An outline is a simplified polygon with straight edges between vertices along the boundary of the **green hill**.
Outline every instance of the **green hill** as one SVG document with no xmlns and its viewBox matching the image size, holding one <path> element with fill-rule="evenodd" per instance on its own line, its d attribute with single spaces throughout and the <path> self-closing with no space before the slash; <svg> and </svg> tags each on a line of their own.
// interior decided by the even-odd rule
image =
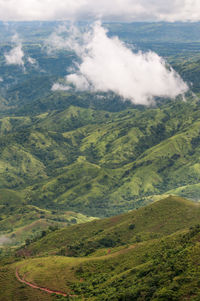
<svg viewBox="0 0 200 301">
<path fill-rule="evenodd" d="M 199 23 L 168 23 L 106 24 L 110 35 L 117 35 L 137 51 L 154 51 L 166 59 L 191 87 L 184 100 L 180 97 L 175 100 L 159 98 L 150 106 L 137 106 L 111 92 L 107 93 L 56 91 L 50 90 L 55 82 L 65 83 L 65 75 L 77 60 L 75 54 L 64 51 L 48 54 L 41 43 L 58 23 L 12 23 L 24 38 L 23 48 L 25 64 L 24 68 L 6 64 L 4 53 L 14 47 L 8 41 L 13 32 L 5 31 L 4 25 L 0 23 L 0 34 L 2 38 L 0 58 L 0 207 L 0 301 L 43 300 L 104 300 L 173 301 L 200 300 L 200 271 L 199 267 L 200 249 L 200 207 L 199 203 L 200 183 L 200 55 Z M 27 59 L 31 57 L 38 62 L 33 66 Z"/>
<path fill-rule="evenodd" d="M 176 195 L 199 201 L 200 170 L 199 153 L 200 149 L 199 128 L 200 122 L 199 83 L 200 79 L 199 58 L 199 24 L 178 23 L 174 24 L 153 23 L 121 24 L 105 24 L 112 35 L 117 33 L 122 39 L 131 44 L 138 42 L 135 49 L 152 50 L 163 56 L 175 68 L 191 87 L 191 91 L 186 95 L 186 100 L 155 99 L 155 104 L 149 107 L 137 106 L 127 100 L 123 100 L 112 92 L 104 93 L 57 91 L 50 91 L 54 82 L 64 83 L 67 68 L 76 60 L 75 54 L 65 51 L 54 53 L 47 53 L 42 45 L 45 34 L 49 33 L 58 23 L 42 23 L 38 30 L 38 24 L 28 23 L 26 29 L 20 24 L 14 24 L 25 38 L 23 49 L 25 56 L 25 69 L 12 65 L 6 65 L 4 54 L 13 47 L 7 40 L 11 33 L 5 36 L 3 23 L 0 27 L 0 34 L 5 44 L 1 44 L 0 65 L 1 70 L 0 95 L 0 203 L 4 211 L 0 216 L 0 235 L 15 234 L 16 229 L 33 225 L 33 231 L 39 231 L 35 224 L 38 214 L 27 213 L 25 218 L 18 212 L 24 208 L 27 212 L 36 207 L 41 211 L 56 212 L 59 220 L 65 212 L 80 213 L 84 215 L 83 221 L 90 217 L 106 217 L 125 212 L 148 204 L 166 195 Z M 32 66 L 27 60 L 28 56 L 37 60 L 38 66 Z M 45 231 L 50 225 L 41 221 Z M 19 218 L 15 221 L 15 205 Z M 34 236 L 30 231 L 28 238 Z"/>
<path fill-rule="evenodd" d="M 27 247 L 28 253 L 35 256 L 48 254 L 63 254 L 73 256 L 83 256 L 91 254 L 102 248 L 117 247 L 129 244 L 133 244 L 137 242 L 146 241 L 159 238 L 190 227 L 199 223 L 200 215 L 200 204 L 192 202 L 179 197 L 173 197 L 169 197 L 145 207 L 137 209 L 121 215 L 105 219 L 97 220 L 87 224 L 76 225 L 55 231 Z"/>
<path fill-rule="evenodd" d="M 200 295 L 199 284 L 199 252 L 200 226 L 195 224 L 199 223 L 200 213 L 200 205 L 178 197 L 169 197 L 145 207 L 122 215 L 80 225 L 76 225 L 50 233 L 34 242 L 16 251 L 15 260 L 12 254 L 8 257 L 2 257 L 1 261 L 0 278 L 0 300 L 12 300 L 14 295 L 16 300 L 108 300 L 198 300 Z M 18 271 L 20 278 L 39 287 L 62 292 L 69 296 L 64 297 L 46 293 L 40 290 L 19 282 L 14 274 Z"/>
<path fill-rule="evenodd" d="M 188 102 L 177 101 L 163 104 L 161 108 L 131 109 L 118 112 L 109 112 L 71 106 L 67 109 L 62 111 L 52 111 L 33 116 L 5 117 L 0 120 L 0 171 L 0 188 L 16 191 L 21 200 L 27 204 L 36 206 L 44 209 L 76 211 L 91 216 L 107 216 L 120 213 L 146 204 L 154 200 L 156 195 L 169 194 L 176 194 L 198 200 L 198 187 L 200 175 L 199 154 L 199 112 L 200 108 L 199 102 L 188 100 Z M 184 186 L 184 190 L 179 188 Z M 63 101 L 67 102 L 67 98 Z"/>
<path fill-rule="evenodd" d="M 32 116 L 4 117 L 0 119 L 0 204 L 1 208 L 0 219 L 0 235 L 7 238 L 14 238 L 11 242 L 17 244 L 41 235 L 42 231 L 47 231 L 50 226 L 60 226 L 71 223 L 69 218 L 65 219 L 65 212 L 75 212 L 73 217 L 78 222 L 90 220 L 90 216 L 103 217 L 121 213 L 148 204 L 165 195 L 179 195 L 199 202 L 199 183 L 200 173 L 199 150 L 200 142 L 199 138 L 200 110 L 199 102 L 190 99 L 186 102 L 179 101 L 166 103 L 161 106 L 143 109 L 133 108 L 118 112 L 111 112 L 71 106 L 64 110 L 55 110 Z M 84 218 L 76 217 L 78 213 L 84 214 Z M 46 216 L 37 212 L 49 212 Z M 38 208 L 33 210 L 29 208 Z"/>
</svg>

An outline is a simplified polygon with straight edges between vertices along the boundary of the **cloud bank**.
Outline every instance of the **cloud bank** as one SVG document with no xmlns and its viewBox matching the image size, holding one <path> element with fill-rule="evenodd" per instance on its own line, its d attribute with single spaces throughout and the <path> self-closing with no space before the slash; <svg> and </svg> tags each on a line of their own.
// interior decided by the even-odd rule
<svg viewBox="0 0 200 301">
<path fill-rule="evenodd" d="M 97 21 L 92 28 L 86 33 L 80 33 L 77 29 L 72 28 L 69 38 L 64 39 L 61 35 L 57 37 L 56 41 L 60 41 L 55 44 L 52 38 L 48 40 L 52 42 L 52 47 L 64 48 L 75 52 L 79 58 L 80 62 L 75 64 L 76 71 L 66 76 L 67 83 L 74 86 L 79 90 L 86 90 L 107 92 L 111 91 L 119 95 L 125 99 L 130 99 L 133 103 L 147 105 L 152 102 L 155 97 L 159 97 L 174 98 L 180 94 L 184 94 L 188 90 L 187 86 L 176 72 L 171 67 L 166 65 L 165 61 L 155 53 L 151 52 L 143 53 L 142 52 L 134 53 L 123 43 L 116 37 L 108 38 L 106 30 Z M 55 86 L 59 91 L 59 85 Z"/>
<path fill-rule="evenodd" d="M 143 21 L 161 20 L 166 21 L 200 21 L 200 4 L 199 0 L 118 0 L 75 0 L 41 0 L 43 1 L 35 0 L 0 0 L 0 19 L 4 21 L 13 20 L 67 20 L 92 20 L 96 19 L 126 21 L 134 21 L 138 20 Z"/>
<path fill-rule="evenodd" d="M 51 89 L 53 91 L 59 91 L 57 90 L 62 91 L 67 91 L 71 88 L 69 87 L 58 83 L 54 83 Z"/>
</svg>

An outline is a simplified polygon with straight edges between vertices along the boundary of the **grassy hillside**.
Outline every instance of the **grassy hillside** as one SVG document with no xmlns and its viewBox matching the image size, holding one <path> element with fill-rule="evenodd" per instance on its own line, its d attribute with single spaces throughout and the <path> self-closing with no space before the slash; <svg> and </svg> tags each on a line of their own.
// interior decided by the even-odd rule
<svg viewBox="0 0 200 301">
<path fill-rule="evenodd" d="M 141 23 L 135 24 L 106 24 L 111 35 L 116 34 L 130 44 L 137 42 L 136 48 L 146 51 L 150 49 L 164 56 L 190 85 L 192 92 L 188 93 L 185 102 L 181 100 L 156 99 L 156 104 L 149 107 L 136 106 L 127 100 L 123 100 L 112 92 L 104 93 L 57 91 L 50 91 L 54 82 L 63 83 L 67 71 L 76 59 L 75 54 L 65 51 L 47 52 L 43 44 L 45 34 L 49 34 L 58 23 L 41 23 L 41 29 L 34 23 L 19 24 L 11 23 L 8 27 L 16 26 L 25 38 L 23 46 L 25 68 L 6 64 L 4 54 L 14 46 L 8 42 L 3 29 L 4 25 L 0 25 L 0 34 L 6 43 L 1 45 L 0 64 L 1 77 L 0 91 L 0 205 L 3 211 L 0 217 L 0 235 L 17 235 L 18 228 L 22 229 L 21 233 L 28 233 L 31 238 L 42 229 L 46 231 L 51 223 L 48 217 L 40 220 L 40 215 L 32 209 L 37 207 L 39 211 L 56 212 L 57 218 L 62 220 L 66 212 L 72 211 L 75 215 L 79 213 L 84 214 L 84 220 L 89 216 L 105 217 L 131 210 L 150 203 L 162 196 L 173 194 L 199 201 L 199 183 L 200 175 L 199 148 L 200 144 L 199 135 L 200 116 L 199 89 L 200 74 L 199 63 L 199 24 L 160 24 Z M 27 57 L 35 58 L 37 65 L 31 65 Z M 15 220 L 15 209 L 18 217 Z M 27 225 L 31 230 L 27 232 Z M 158 34 L 163 33 L 161 38 Z"/>
<path fill-rule="evenodd" d="M 33 116 L 5 117 L 0 120 L 0 180 L 0 188 L 6 190 L 13 191 L 13 197 L 27 204 L 50 210 L 70 210 L 92 216 L 103 216 L 115 214 L 144 205 L 155 199 L 155 195 L 166 194 L 177 194 L 198 200 L 198 187 L 200 175 L 199 154 L 199 113 L 200 107 L 198 102 L 190 99 L 186 102 L 179 101 L 167 103 L 161 107 L 142 109 L 130 109 L 118 112 L 109 112 L 72 106 L 65 110 L 48 112 Z M 193 193 L 189 195 L 187 188 L 193 187 Z M 179 188 L 185 186 L 181 193 Z"/>
<path fill-rule="evenodd" d="M 47 254 L 58 254 L 74 256 L 83 256 L 91 254 L 103 248 L 117 247 L 129 244 L 133 244 L 137 242 L 146 241 L 159 238 L 189 227 L 198 224 L 200 217 L 200 204 L 192 202 L 179 197 L 173 197 L 169 197 L 145 207 L 117 216 L 105 219 L 93 221 L 93 222 L 74 226 L 58 230 L 33 243 L 25 249 L 30 254 L 39 256 Z"/>
<path fill-rule="evenodd" d="M 191 88 L 184 101 L 180 98 L 173 100 L 160 98 L 155 100 L 155 104 L 149 107 L 137 106 L 110 92 L 106 93 L 52 91 L 51 87 L 56 82 L 63 83 L 66 74 L 77 59 L 74 54 L 65 51 L 47 53 L 42 42 L 58 23 L 41 23 L 41 28 L 35 23 L 19 24 L 8 24 L 11 30 L 16 26 L 26 41 L 23 46 L 25 63 L 24 68 L 6 64 L 4 54 L 12 48 L 4 32 L 4 25 L 0 24 L 0 35 L 2 39 L 0 59 L 0 268 L 0 301 L 43 300 L 104 300 L 173 301 L 200 300 L 200 273 L 199 266 L 200 244 L 200 207 L 199 203 L 200 183 L 200 87 L 199 24 L 178 23 L 174 24 L 149 23 L 127 24 L 107 24 L 110 36 L 116 34 L 136 50 L 148 51 L 152 50 L 164 57 L 180 74 Z M 31 65 L 27 57 L 36 59 L 37 65 Z M 33 285 L 50 291 L 44 292 Z M 197 202 L 189 201 L 181 197 L 186 197 Z M 55 291 L 64 293 L 56 296 Z"/>
<path fill-rule="evenodd" d="M 44 236 L 49 232 L 54 231 L 61 227 L 82 223 L 93 220 L 94 218 L 70 211 L 63 211 L 42 209 L 35 206 L 26 204 L 27 203 L 21 200 L 22 195 L 15 191 L 6 189 L 1 189 L 0 192 L 0 247 L 11 246 L 15 246 L 23 244 L 24 242 L 28 243 L 32 239 L 39 237 Z"/>
<path fill-rule="evenodd" d="M 46 236 L 17 251 L 15 259 L 11 253 L 9 257 L 2 257 L 1 261 L 0 278 L 0 300 L 11 300 L 15 294 L 15 300 L 47 300 L 158 300 L 199 300 L 200 293 L 199 286 L 199 252 L 200 226 L 195 224 L 199 223 L 200 211 L 200 205 L 178 197 L 169 197 L 146 207 L 118 216 L 84 224 L 80 226 L 73 226 L 47 234 Z M 46 293 L 19 282 L 15 276 L 17 270 L 20 278 L 39 287 L 62 292 L 69 296 L 64 297 Z"/>
<path fill-rule="evenodd" d="M 150 242 L 138 243 L 134 246 L 128 247 L 114 253 L 98 257 L 98 256 L 82 258 L 57 257 L 53 256 L 43 258 L 29 259 L 16 264 L 19 268 L 21 277 L 26 275 L 26 280 L 42 287 L 49 287 L 54 290 L 59 290 L 71 295 L 79 296 L 77 300 L 198 300 L 200 295 L 199 286 L 199 268 L 197 264 L 199 261 L 199 242 L 200 234 L 199 227 L 187 233 L 166 237 L 161 240 L 155 240 Z M 15 264 L 12 268 L 14 273 Z M 63 298 L 62 300 L 68 300 Z"/>
</svg>

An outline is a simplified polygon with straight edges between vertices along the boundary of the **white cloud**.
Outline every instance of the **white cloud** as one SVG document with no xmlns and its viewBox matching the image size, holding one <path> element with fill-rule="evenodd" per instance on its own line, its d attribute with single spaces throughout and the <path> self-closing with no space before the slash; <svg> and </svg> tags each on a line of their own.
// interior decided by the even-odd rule
<svg viewBox="0 0 200 301">
<path fill-rule="evenodd" d="M 90 20 L 98 19 L 109 20 L 121 20 L 126 21 L 143 20 L 187 21 L 185 20 L 200 21 L 200 0 L 116 0 L 75 0 L 27 0 L 0 0 L 0 19 L 4 21 L 13 20 L 44 20 L 65 19 L 75 20 L 79 19 Z"/>
<path fill-rule="evenodd" d="M 38 65 L 37 61 L 33 58 L 29 56 L 27 57 L 24 52 L 23 49 L 22 42 L 17 33 L 11 39 L 14 45 L 12 49 L 9 52 L 5 53 L 4 54 L 4 55 L 6 62 L 7 65 L 18 65 L 24 67 L 25 62 L 27 62 L 32 65 L 36 67 L 38 67 Z"/>
<path fill-rule="evenodd" d="M 4 54 L 6 60 L 6 64 L 11 65 L 17 65 L 24 66 L 24 60 L 23 62 L 24 53 L 22 49 L 22 46 L 20 45 L 18 45 L 12 49 L 8 53 Z"/>
<path fill-rule="evenodd" d="M 79 90 L 87 90 L 107 92 L 112 91 L 118 94 L 125 99 L 131 99 L 133 103 L 148 105 L 156 97 L 165 97 L 174 98 L 180 94 L 184 94 L 188 90 L 187 86 L 176 72 L 169 66 L 167 66 L 165 61 L 155 53 L 151 52 L 143 53 L 142 52 L 134 53 L 129 49 L 117 37 L 111 38 L 108 37 L 105 29 L 97 22 L 89 31 L 84 34 L 76 36 L 68 37 L 65 44 L 63 42 L 63 47 L 69 50 L 74 50 L 82 63 L 76 65 L 77 71 L 71 74 L 66 77 L 68 84 L 72 84 Z M 71 32 L 75 33 L 74 28 Z"/>
<path fill-rule="evenodd" d="M 32 57 L 28 57 L 27 60 L 31 65 L 37 65 L 37 61 L 33 58 Z"/>
<path fill-rule="evenodd" d="M 66 91 L 70 89 L 70 87 L 68 86 L 63 85 L 58 83 L 54 83 L 51 89 L 53 91 L 59 91 L 57 90 L 62 91 Z"/>
<path fill-rule="evenodd" d="M 11 65 L 15 65 L 24 66 L 24 62 L 23 60 L 24 56 L 24 52 L 23 52 L 21 40 L 19 38 L 17 34 L 16 34 L 12 37 L 12 41 L 15 45 L 9 52 L 4 54 L 5 60 L 6 60 L 6 64 Z"/>
<path fill-rule="evenodd" d="M 72 25 L 68 27 L 63 24 L 63 25 L 58 26 L 58 28 L 48 37 L 44 43 L 44 45 L 49 53 L 50 52 L 51 52 L 64 49 L 71 50 L 78 52 L 81 52 L 81 48 L 79 42 L 81 40 L 85 37 L 85 33 L 84 35 L 77 27 Z"/>
</svg>

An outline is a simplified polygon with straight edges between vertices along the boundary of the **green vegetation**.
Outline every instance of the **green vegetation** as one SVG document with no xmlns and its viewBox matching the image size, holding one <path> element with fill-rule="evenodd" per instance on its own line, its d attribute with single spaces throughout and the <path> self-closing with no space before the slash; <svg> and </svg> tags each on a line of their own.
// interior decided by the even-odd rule
<svg viewBox="0 0 200 301">
<path fill-rule="evenodd" d="M 3 256 L 1 260 L 0 279 L 0 300 L 12 300 L 14 295 L 16 300 L 129 300 L 151 300 L 155 301 L 168 300 L 199 300 L 200 294 L 199 283 L 200 225 L 197 224 L 200 216 L 200 205 L 178 197 L 169 197 L 146 207 L 118 216 L 91 222 L 86 224 L 73 226 L 50 233 L 27 246 Z M 72 297 L 57 296 L 45 293 L 21 283 L 15 277 L 16 268 L 21 278 L 40 287 L 63 292 Z"/>
<path fill-rule="evenodd" d="M 10 38 L 14 31 L 4 31 L 4 25 L 0 23 L 0 67 L 1 71 L 0 92 L 0 301 L 43 300 L 133 301 L 173 301 L 200 300 L 200 271 L 199 267 L 200 249 L 200 207 L 199 203 L 200 185 L 200 87 L 200 48 L 199 23 L 169 23 L 106 24 L 111 35 L 117 35 L 126 42 L 141 50 L 152 50 L 163 56 L 191 86 L 191 90 L 186 96 L 186 100 L 155 99 L 155 104 L 150 107 L 136 106 L 112 93 L 104 93 L 57 91 L 50 91 L 54 82 L 63 83 L 67 71 L 77 59 L 75 54 L 66 51 L 48 52 L 44 49 L 43 40 L 58 26 L 58 22 L 26 22 L 9 24 L 10 28 L 14 27 L 24 39 L 23 49 L 25 56 L 35 58 L 39 65 L 33 66 L 25 59 L 25 68 L 5 64 L 4 53 L 11 49 Z M 67 297 L 47 293 L 16 280 L 16 270 L 22 279 L 41 287 L 66 293 Z"/>
<path fill-rule="evenodd" d="M 39 237 L 44 237 L 50 232 L 54 231 L 62 227 L 66 227 L 70 225 L 82 223 L 93 220 L 94 218 L 78 213 L 73 212 L 69 211 L 52 211 L 39 208 L 35 206 L 23 204 L 13 204 L 8 202 L 0 206 L 1 211 L 0 214 L 0 248 L 4 246 L 15 246 L 20 245 L 24 243 L 28 244 Z"/>
<path fill-rule="evenodd" d="M 12 200 L 7 196 L 12 194 L 12 198 L 18 206 L 35 206 L 43 210 L 55 211 L 61 213 L 67 211 L 80 212 L 85 215 L 103 217 L 121 213 L 150 203 L 162 195 L 175 194 L 198 201 L 200 168 L 199 155 L 199 117 L 200 105 L 198 99 L 200 75 L 199 62 L 199 23 L 188 24 L 183 23 L 169 24 L 160 23 L 114 24 L 106 24 L 112 36 L 117 33 L 123 39 L 131 44 L 135 43 L 143 50 L 152 49 L 165 57 L 187 82 L 191 82 L 192 92 L 186 96 L 186 103 L 179 99 L 175 101 L 156 99 L 156 105 L 149 108 L 135 106 L 128 101 L 123 101 L 113 93 L 102 93 L 58 91 L 51 91 L 52 84 L 57 81 L 63 82 L 66 70 L 76 58 L 75 54 L 65 51 L 53 53 L 44 51 L 43 40 L 59 23 L 53 22 L 44 23 L 38 28 L 38 23 L 22 23 L 11 23 L 25 39 L 23 49 L 26 55 L 36 59 L 40 68 L 36 68 L 25 62 L 25 71 L 17 66 L 6 65 L 3 53 L 11 48 L 1 24 L 0 33 L 2 40 L 0 60 L 1 74 L 3 80 L 0 84 L 0 108 L 0 204 L 5 207 Z M 6 225 L 8 216 L 3 214 L 1 224 Z M 8 222 L 7 230 L 12 229 Z"/>
<path fill-rule="evenodd" d="M 144 109 L 129 109 L 118 112 L 109 112 L 72 106 L 62 111 L 55 110 L 31 117 L 5 117 L 0 120 L 0 127 L 1 139 L 0 148 L 1 152 L 0 169 L 1 188 L 4 195 L 8 192 L 12 194 L 16 201 L 50 210 L 59 210 L 80 212 L 90 216 L 107 216 L 120 213 L 146 204 L 154 200 L 156 195 L 171 194 L 176 194 L 198 200 L 198 188 L 200 171 L 199 152 L 199 113 L 200 109 L 199 102 L 191 99 L 186 102 L 179 101 L 166 103 L 159 107 Z M 193 186 L 193 192 L 190 196 L 186 190 Z M 2 205 L 6 203 L 6 198 L 2 201 Z M 67 98 L 62 100 L 67 102 Z M 184 189 L 180 190 L 183 185 Z"/>
<path fill-rule="evenodd" d="M 198 101 L 192 97 L 186 101 L 166 102 L 159 106 L 145 109 L 139 108 L 131 108 L 117 112 L 105 111 L 97 109 L 79 107 L 71 105 L 67 108 L 62 110 L 52 110 L 31 116 L 1 117 L 0 124 L 0 231 L 3 241 L 8 238 L 7 243 L 20 245 L 27 239 L 32 240 L 39 236 L 51 226 L 66 226 L 75 222 L 79 223 L 90 220 L 90 216 L 102 217 L 120 213 L 149 204 L 163 195 L 179 195 L 199 202 L 199 179 L 200 173 L 199 150 L 199 116 L 200 106 Z M 60 97 L 65 105 L 71 96 L 60 93 Z M 74 212 L 70 218 L 66 217 L 67 211 Z M 77 216 L 80 212 L 85 216 Z"/>
<path fill-rule="evenodd" d="M 71 256 L 87 256 L 92 254 L 103 248 L 107 248 L 118 247 L 139 242 L 160 238 L 186 228 L 198 224 L 200 217 L 200 205 L 196 203 L 177 197 L 169 197 L 159 201 L 158 201 L 148 206 L 117 216 L 105 219 L 97 220 L 89 223 L 78 225 L 58 230 L 33 243 L 25 249 L 30 254 L 36 256 L 56 254 Z"/>
</svg>

